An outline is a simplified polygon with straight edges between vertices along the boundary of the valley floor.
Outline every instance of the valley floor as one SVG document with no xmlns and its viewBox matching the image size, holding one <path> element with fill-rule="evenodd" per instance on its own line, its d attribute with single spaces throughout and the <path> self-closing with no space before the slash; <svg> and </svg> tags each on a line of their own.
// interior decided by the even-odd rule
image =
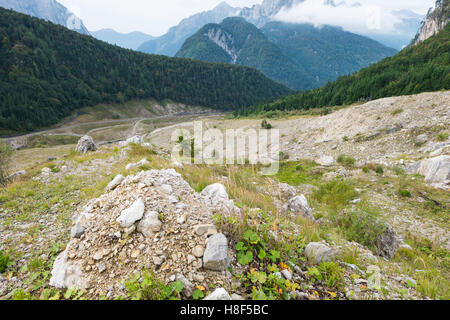
<svg viewBox="0 0 450 320">
<path fill-rule="evenodd" d="M 154 125 L 155 113 L 141 115 L 134 110 L 125 124 L 95 123 L 100 116 L 88 112 L 80 124 L 69 123 L 52 131 L 15 139 L 16 144 L 27 148 L 14 152 L 11 171 L 26 170 L 25 174 L 0 191 L 0 253 L 6 269 L 0 276 L 0 298 L 5 299 L 58 299 L 171 298 L 167 296 L 142 296 L 147 289 L 138 278 L 157 277 L 164 286 L 177 279 L 185 264 L 187 283 L 194 286 L 191 293 L 180 290 L 178 297 L 200 299 L 221 286 L 236 297 L 250 299 L 449 299 L 450 253 L 450 197 L 448 179 L 433 188 L 416 169 L 426 159 L 441 158 L 447 171 L 450 152 L 450 91 L 383 99 L 339 109 L 325 116 L 298 116 L 285 119 L 268 119 L 275 129 L 280 129 L 283 161 L 277 176 L 265 177 L 258 174 L 258 168 L 246 165 L 212 166 L 170 163 L 171 135 L 181 128 L 192 129 L 192 120 L 202 116 L 204 127 L 222 130 L 233 128 L 261 129 L 261 119 L 228 119 L 215 114 L 210 118 L 197 114 L 205 110 L 190 110 L 188 115 L 158 118 L 158 125 Z M 131 204 L 126 194 L 144 194 L 159 205 L 162 225 L 157 237 L 164 247 L 164 262 L 156 262 L 163 254 L 155 254 L 152 241 L 133 231 L 115 246 L 101 242 L 98 235 L 116 232 L 118 227 L 104 222 L 105 230 L 97 219 L 113 216 L 116 208 Z M 215 274 L 201 268 L 202 260 L 186 256 L 180 241 L 186 241 L 186 246 L 201 247 L 206 238 L 194 234 L 198 222 L 211 224 L 228 238 L 230 261 L 229 271 Z M 49 286 L 54 260 L 67 247 L 74 263 L 79 263 L 95 284 L 83 290 L 57 289 Z M 378 255 L 379 226 L 387 222 L 397 234 L 400 246 L 391 259 Z M 208 205 L 200 194 L 207 185 L 222 183 L 235 207 L 229 212 L 216 203 Z M 70 240 L 71 227 L 88 204 L 99 218 L 94 217 L 82 240 Z M 160 171 L 147 174 L 166 179 L 176 199 L 166 197 L 158 184 L 149 187 L 139 172 L 152 169 L 160 170 L 174 167 L 179 176 Z M 96 151 L 83 155 L 74 151 L 76 139 L 85 132 L 91 134 L 96 142 L 106 142 Z M 315 264 L 305 249 L 312 243 L 319 243 L 331 249 L 336 259 Z M 285 209 L 285 205 L 298 195 L 305 195 L 315 221 Z M 100 250 L 109 250 L 103 261 L 107 273 L 92 270 L 88 257 Z M 131 144 L 120 146 L 115 142 L 140 134 L 149 145 Z M 114 192 L 104 189 L 118 173 L 128 178 Z M 184 202 L 190 205 L 180 223 L 172 207 Z M 46 140 L 54 134 L 77 137 L 61 146 L 58 140 Z M 111 269 L 121 256 L 123 250 L 127 268 Z M 144 158 L 148 161 L 126 171 L 126 166 Z M 134 280 L 133 274 L 144 268 L 156 274 L 143 273 Z M 115 285 L 126 280 L 126 285 Z"/>
</svg>

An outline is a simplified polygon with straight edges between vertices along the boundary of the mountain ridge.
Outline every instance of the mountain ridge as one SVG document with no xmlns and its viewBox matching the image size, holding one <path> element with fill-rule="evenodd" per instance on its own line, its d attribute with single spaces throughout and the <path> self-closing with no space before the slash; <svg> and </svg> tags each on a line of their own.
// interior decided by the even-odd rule
<svg viewBox="0 0 450 320">
<path fill-rule="evenodd" d="M 83 34 L 89 35 L 89 32 L 82 22 L 82 20 L 60 3 L 54 0 L 0 0 L 0 7 L 1 7 L 42 19 L 64 26 Z"/>
<path fill-rule="evenodd" d="M 373 40 L 344 31 L 336 27 L 326 26 L 318 28 L 308 24 L 301 25 L 278 22 L 269 22 L 261 30 L 241 17 L 226 18 L 221 24 L 210 24 L 206 25 L 186 41 L 176 56 L 206 61 L 238 64 L 256 68 L 275 81 L 282 83 L 295 90 L 303 91 L 319 87 L 341 75 L 347 75 L 382 59 L 395 54 L 396 50 L 385 47 Z"/>
<path fill-rule="evenodd" d="M 31 131 L 37 128 L 54 124 L 77 108 L 109 102 L 121 103 L 134 99 L 153 98 L 157 100 L 171 99 L 176 102 L 219 109 L 233 109 L 255 103 L 261 100 L 280 97 L 293 91 L 269 79 L 258 71 L 247 67 L 203 62 L 145 54 L 117 47 L 93 38 L 43 20 L 0 8 L 0 32 L 1 36 L 0 50 L 0 127 L 18 131 Z"/>
</svg>

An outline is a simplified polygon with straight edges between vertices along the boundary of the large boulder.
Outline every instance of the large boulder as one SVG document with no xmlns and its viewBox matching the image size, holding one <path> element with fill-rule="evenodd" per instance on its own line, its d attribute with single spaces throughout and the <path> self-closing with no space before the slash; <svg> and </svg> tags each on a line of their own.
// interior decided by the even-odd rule
<svg viewBox="0 0 450 320">
<path fill-rule="evenodd" d="M 311 208 L 309 207 L 308 202 L 305 196 L 303 195 L 299 195 L 289 200 L 283 207 L 283 211 L 287 213 L 296 214 L 294 215 L 300 214 L 309 219 L 313 221 L 315 221 L 314 217 L 313 217 Z"/>
<path fill-rule="evenodd" d="M 319 264 L 323 262 L 327 262 L 334 261 L 335 259 L 335 254 L 333 249 L 325 243 L 321 242 L 312 242 L 307 245 L 305 249 L 305 255 L 309 262 L 316 264 Z"/>
<path fill-rule="evenodd" d="M 384 232 L 376 239 L 374 244 L 375 248 L 375 253 L 378 255 L 388 259 L 392 259 L 395 255 L 399 248 L 399 243 L 397 235 L 394 229 L 388 224 L 386 224 L 386 228 Z"/>
<path fill-rule="evenodd" d="M 438 188 L 446 190 L 450 190 L 450 156 L 446 155 L 442 155 L 434 158 L 428 159 L 421 161 L 417 171 L 418 174 L 425 176 L 425 182 L 436 188 Z"/>
<path fill-rule="evenodd" d="M 86 153 L 90 151 L 96 151 L 97 149 L 97 147 L 92 137 L 86 135 L 79 139 L 76 149 L 76 151 L 82 153 Z"/>
<path fill-rule="evenodd" d="M 136 222 L 142 219 L 145 209 L 145 205 L 142 199 L 140 198 L 134 202 L 132 206 L 131 206 L 127 209 L 122 211 L 121 214 L 116 220 L 120 225 L 120 226 L 124 228 L 128 228 L 132 226 Z"/>
<path fill-rule="evenodd" d="M 203 267 L 206 269 L 216 271 L 223 271 L 227 269 L 229 261 L 228 254 L 228 243 L 227 239 L 223 234 L 219 233 L 214 235 L 208 239 L 205 251 L 203 257 Z"/>
</svg>

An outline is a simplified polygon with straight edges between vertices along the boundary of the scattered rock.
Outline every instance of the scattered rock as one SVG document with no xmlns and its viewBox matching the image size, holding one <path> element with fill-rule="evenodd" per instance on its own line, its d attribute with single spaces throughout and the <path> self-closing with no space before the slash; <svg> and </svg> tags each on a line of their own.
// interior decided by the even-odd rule
<svg viewBox="0 0 450 320">
<path fill-rule="evenodd" d="M 22 170 L 18 171 L 10 175 L 6 178 L 8 180 L 12 180 L 18 177 L 26 174 L 26 171 L 25 170 Z"/>
<path fill-rule="evenodd" d="M 159 219 L 159 214 L 154 211 L 150 211 L 145 214 L 145 218 L 141 220 L 138 225 L 137 230 L 147 237 L 152 237 L 157 233 L 160 231 L 162 224 L 160 220 Z"/>
<path fill-rule="evenodd" d="M 218 183 L 207 186 L 201 193 L 202 196 L 207 196 L 212 199 L 226 200 L 230 200 L 226 190 L 225 186 L 219 183 Z"/>
<path fill-rule="evenodd" d="M 206 224 L 204 225 L 198 225 L 194 227 L 194 231 L 197 235 L 201 236 L 205 234 L 209 236 L 209 235 L 213 235 L 217 233 L 217 229 L 216 229 L 215 225 L 211 224 Z"/>
<path fill-rule="evenodd" d="M 285 279 L 290 280 L 288 281 L 292 281 L 292 273 L 287 269 L 285 269 L 281 271 L 281 273 Z"/>
<path fill-rule="evenodd" d="M 84 154 L 90 151 L 96 151 L 97 149 L 97 147 L 92 137 L 86 135 L 79 139 L 76 149 L 76 151 Z"/>
<path fill-rule="evenodd" d="M 294 214 L 300 214 L 307 218 L 308 218 L 313 221 L 315 221 L 314 217 L 313 217 L 311 208 L 309 207 L 308 202 L 305 196 L 303 195 L 299 195 L 289 200 L 287 204 L 284 205 L 283 210 L 284 212 L 288 212 Z"/>
<path fill-rule="evenodd" d="M 205 250 L 206 249 L 202 246 L 198 245 L 199 246 L 194 247 L 192 251 L 192 253 L 195 257 L 199 258 L 203 257 Z"/>
<path fill-rule="evenodd" d="M 232 300 L 227 291 L 223 288 L 219 288 L 217 289 L 205 298 L 202 300 L 210 300 L 217 301 L 228 300 Z"/>
<path fill-rule="evenodd" d="M 322 242 L 311 242 L 313 243 L 309 243 L 305 249 L 305 255 L 309 261 L 315 264 L 319 264 L 323 262 L 327 262 L 334 261 L 335 257 L 334 250 L 326 244 Z"/>
<path fill-rule="evenodd" d="M 55 260 L 51 274 L 50 285 L 59 289 L 63 289 L 67 288 L 76 287 L 80 289 L 85 289 L 89 286 L 83 276 L 80 266 L 76 264 L 69 262 L 67 255 L 67 251 L 63 251 Z"/>
<path fill-rule="evenodd" d="M 328 167 L 334 165 L 335 163 L 335 161 L 333 157 L 329 156 L 324 156 L 317 160 L 316 159 L 316 163 L 322 166 Z"/>
<path fill-rule="evenodd" d="M 245 300 L 241 295 L 234 293 L 233 295 L 232 293 L 231 300 L 236 301 L 241 301 Z"/>
<path fill-rule="evenodd" d="M 133 224 L 141 219 L 142 219 L 145 208 L 145 205 L 142 199 L 138 198 L 132 206 L 122 212 L 121 215 L 115 220 L 124 228 L 129 228 L 134 225 Z"/>
<path fill-rule="evenodd" d="M 107 185 L 106 189 L 107 191 L 111 191 L 113 190 L 122 183 L 125 179 L 125 177 L 124 176 L 119 174 Z"/>
<path fill-rule="evenodd" d="M 386 230 L 376 239 L 374 244 L 375 248 L 375 252 L 376 254 L 388 259 L 392 259 L 395 255 L 399 247 L 399 243 L 397 235 L 394 229 L 388 224 L 386 224 Z"/>
<path fill-rule="evenodd" d="M 183 295 L 187 298 L 191 298 L 195 289 L 195 288 L 194 284 L 193 284 L 181 274 L 177 274 L 176 279 L 178 281 L 182 282 L 184 286 L 182 291 Z"/>
<path fill-rule="evenodd" d="M 425 182 L 436 188 L 438 188 L 446 190 L 450 190 L 450 156 L 446 155 L 442 155 L 434 158 L 423 160 L 420 163 L 417 173 L 425 176 Z"/>
<path fill-rule="evenodd" d="M 126 169 L 127 171 L 130 170 L 146 165 L 149 165 L 149 163 L 147 159 L 143 159 L 138 162 L 133 164 L 131 164 L 131 163 L 126 166 Z"/>
<path fill-rule="evenodd" d="M 227 238 L 222 234 L 221 233 L 214 235 L 208 239 L 205 252 L 203 258 L 203 265 L 205 269 L 217 271 L 223 271 L 227 269 L 229 260 L 228 257 L 228 243 Z"/>
<path fill-rule="evenodd" d="M 71 237 L 74 238 L 80 238 L 84 233 L 86 229 L 83 225 L 80 224 L 76 224 L 71 230 Z"/>
</svg>

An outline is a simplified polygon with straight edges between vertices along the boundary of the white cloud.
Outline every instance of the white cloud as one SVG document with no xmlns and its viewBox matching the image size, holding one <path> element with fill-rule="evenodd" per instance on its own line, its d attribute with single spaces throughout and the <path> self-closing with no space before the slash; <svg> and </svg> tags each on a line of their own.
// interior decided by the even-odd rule
<svg viewBox="0 0 450 320">
<path fill-rule="evenodd" d="M 317 26 L 326 24 L 331 25 L 340 26 L 349 31 L 357 33 L 368 33 L 391 34 L 397 32 L 396 25 L 402 22 L 403 16 L 399 11 L 409 10 L 421 15 L 425 15 L 428 9 L 434 5 L 435 0 L 358 0 L 335 1 L 336 6 L 326 5 L 324 0 L 305 0 L 305 2 L 299 4 L 288 10 L 283 10 L 277 15 L 276 20 L 297 23 L 311 23 Z"/>
</svg>

